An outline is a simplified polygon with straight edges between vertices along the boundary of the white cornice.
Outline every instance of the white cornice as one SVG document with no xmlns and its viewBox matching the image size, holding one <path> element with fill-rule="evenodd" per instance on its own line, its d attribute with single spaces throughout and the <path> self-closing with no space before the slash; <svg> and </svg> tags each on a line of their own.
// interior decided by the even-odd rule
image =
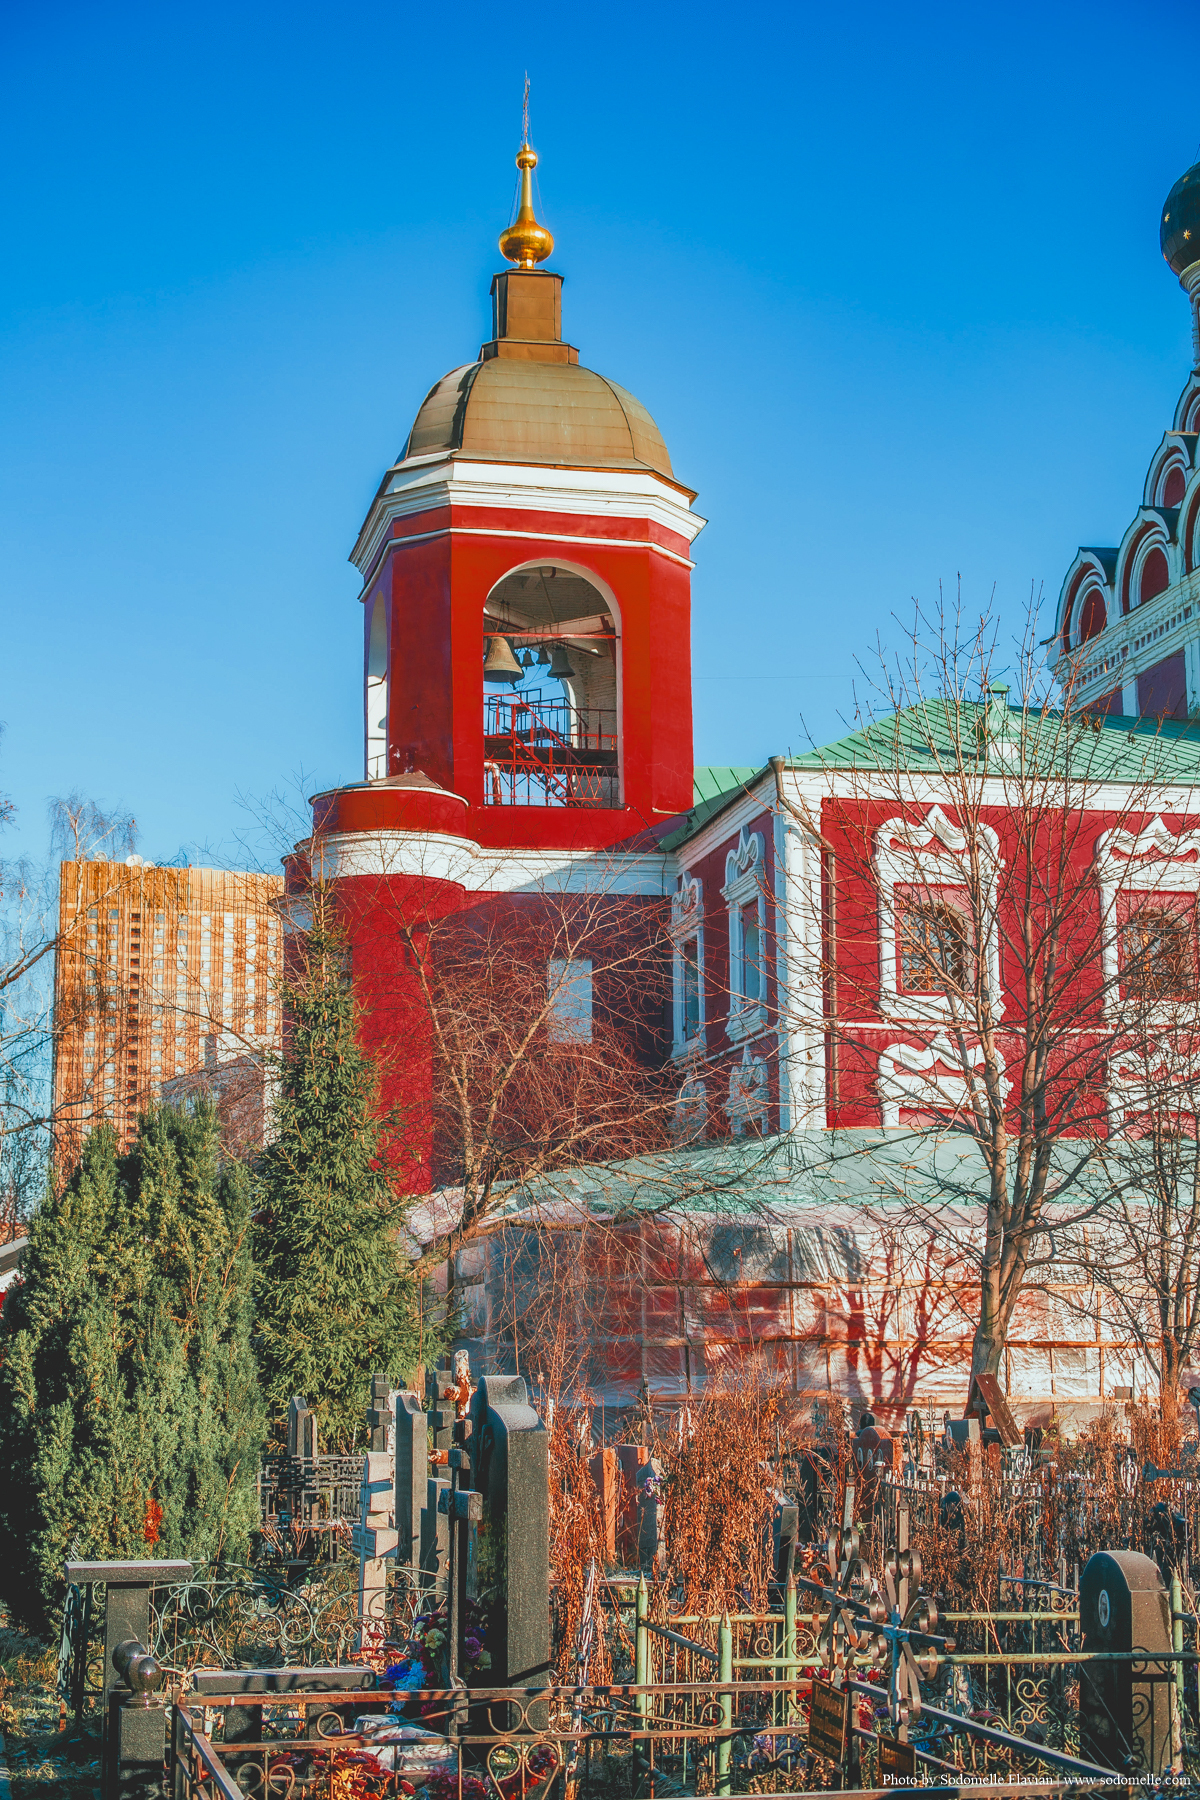
<svg viewBox="0 0 1200 1800">
<path fill-rule="evenodd" d="M 389 830 L 333 832 L 321 838 L 317 847 L 312 840 L 298 847 L 321 865 L 313 870 L 324 879 L 414 877 L 458 883 L 472 893 L 568 892 L 663 897 L 673 892 L 678 866 L 674 857 L 660 852 L 636 853 L 608 850 L 491 849 L 466 838 L 436 832 Z"/>
<path fill-rule="evenodd" d="M 644 520 L 672 533 L 690 545 L 707 521 L 691 509 L 687 491 L 650 471 L 626 469 L 587 470 L 546 466 L 466 461 L 454 456 L 396 465 L 373 502 L 350 558 L 366 580 L 396 520 L 447 506 Z M 596 543 L 627 540 L 590 539 Z"/>
</svg>

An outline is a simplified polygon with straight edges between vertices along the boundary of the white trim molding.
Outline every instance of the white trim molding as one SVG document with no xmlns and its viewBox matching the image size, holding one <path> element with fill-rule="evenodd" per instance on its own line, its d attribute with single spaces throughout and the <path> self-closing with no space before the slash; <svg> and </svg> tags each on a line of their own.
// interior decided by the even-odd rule
<svg viewBox="0 0 1200 1800">
<path fill-rule="evenodd" d="M 898 954 L 895 890 L 902 885 L 925 888 L 933 900 L 939 890 L 971 888 L 972 834 L 955 825 L 936 803 L 921 819 L 891 818 L 875 833 L 873 862 L 878 888 L 880 956 L 880 1011 L 885 1017 L 948 1021 L 953 1017 L 953 997 L 941 994 L 911 994 L 900 992 L 897 982 Z M 1000 984 L 997 887 L 1002 861 L 997 834 L 989 825 L 979 823 L 976 845 L 984 889 L 966 922 L 973 932 L 988 920 L 984 943 L 970 945 L 972 955 L 983 956 L 986 982 L 994 1018 L 1003 1017 L 1003 998 Z"/>
<path fill-rule="evenodd" d="M 728 914 L 729 981 L 729 1007 L 725 1030 L 731 1039 L 737 1042 L 761 1033 L 766 1024 L 767 927 L 765 875 L 765 844 L 762 832 L 749 833 L 742 827 L 737 846 L 726 856 L 725 881 L 722 891 Z M 743 910 L 752 903 L 757 909 L 758 954 L 755 962 L 757 995 L 746 995 L 747 973 L 743 926 Z"/>
<path fill-rule="evenodd" d="M 985 1060 L 982 1045 L 964 1044 L 962 1052 L 943 1029 L 924 1047 L 895 1042 L 884 1049 L 878 1061 L 878 1093 L 881 1109 L 881 1124 L 886 1128 L 899 1126 L 901 1108 L 935 1108 L 960 1113 L 971 1107 L 973 1099 L 986 1101 L 985 1091 L 979 1074 Z M 1006 1097 L 1011 1086 L 1006 1077 L 1000 1081 Z"/>
<path fill-rule="evenodd" d="M 672 1007 L 673 1029 L 672 1058 L 678 1059 L 704 1053 L 706 1038 L 705 1025 L 704 918 L 702 881 L 686 873 L 680 876 L 678 888 L 671 898 L 669 933 L 672 943 Z M 695 975 L 697 986 L 697 1029 L 688 1035 L 686 1014 L 685 946 L 693 940 L 695 944 Z"/>
<path fill-rule="evenodd" d="M 705 1083 L 694 1070 L 685 1075 L 677 1095 L 672 1122 L 672 1132 L 677 1142 L 695 1143 L 704 1141 L 707 1136 L 708 1114 L 707 1088 Z"/>
<path fill-rule="evenodd" d="M 553 850 L 490 848 L 456 834 L 382 827 L 363 831 L 336 831 L 303 841 L 296 849 L 308 858 L 312 873 L 320 879 L 403 876 L 459 883 L 469 892 L 538 893 L 600 893 L 664 897 L 670 893 L 675 859 L 662 853 L 612 850 Z"/>
<path fill-rule="evenodd" d="M 392 524 L 409 516 L 450 506 L 583 517 L 639 520 L 677 536 L 686 550 L 707 521 L 692 510 L 690 490 L 647 469 L 582 469 L 544 465 L 472 461 L 455 454 L 441 454 L 396 465 L 389 470 L 369 510 L 350 558 L 367 583 L 373 578 L 378 557 L 407 540 L 392 538 Z M 592 537 L 588 541 L 660 552 L 690 567 L 686 557 L 649 539 Z M 568 529 L 546 534 L 548 540 L 569 539 L 577 535 Z M 529 536 L 515 522 L 511 532 L 499 531 L 494 535 Z"/>
<path fill-rule="evenodd" d="M 1173 831 L 1158 814 L 1138 833 L 1115 827 L 1100 834 L 1095 845 L 1095 867 L 1099 889 L 1101 913 L 1101 947 L 1104 1011 L 1109 1020 L 1118 1017 L 1121 1011 L 1119 898 L 1128 893 L 1200 894 L 1200 829 Z M 1169 1023 L 1178 1011 L 1168 1000 L 1151 1009 L 1150 1022 Z"/>
<path fill-rule="evenodd" d="M 765 1136 L 769 1129 L 769 1090 L 766 1061 L 763 1057 L 752 1055 L 750 1045 L 745 1044 L 740 1062 L 735 1063 L 730 1070 L 728 1099 L 725 1108 L 733 1135 L 741 1136 L 753 1125 Z"/>
</svg>

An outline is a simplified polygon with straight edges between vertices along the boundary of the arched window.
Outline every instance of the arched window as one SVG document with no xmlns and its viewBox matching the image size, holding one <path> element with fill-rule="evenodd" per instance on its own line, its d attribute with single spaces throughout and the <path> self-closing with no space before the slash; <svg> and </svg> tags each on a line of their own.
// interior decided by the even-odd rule
<svg viewBox="0 0 1200 1800">
<path fill-rule="evenodd" d="M 909 903 L 898 909 L 897 938 L 901 992 L 915 994 L 963 993 L 968 981 L 969 948 L 966 921 L 956 908 L 941 903 Z"/>
<path fill-rule="evenodd" d="M 1144 605 L 1166 590 L 1169 584 L 1169 573 L 1165 553 L 1156 545 L 1147 554 L 1142 563 L 1138 580 L 1138 604 Z"/>
<path fill-rule="evenodd" d="M 1098 588 L 1090 588 L 1085 595 L 1079 613 L 1077 643 L 1081 645 L 1091 640 L 1104 630 L 1107 623 L 1106 607 L 1103 595 Z"/>
<path fill-rule="evenodd" d="M 1167 471 L 1161 487 L 1162 498 L 1161 503 L 1164 507 L 1171 508 L 1179 506 L 1183 500 L 1186 484 L 1186 476 L 1182 465 L 1174 462 Z"/>
<path fill-rule="evenodd" d="M 369 606 L 366 689 L 366 774 L 368 779 L 378 779 L 387 776 L 387 625 L 385 599 L 378 593 Z"/>
<path fill-rule="evenodd" d="M 1122 986 L 1126 994 L 1153 1000 L 1185 998 L 1193 987 L 1194 965 L 1189 914 L 1159 907 L 1146 907 L 1127 918 L 1120 931 L 1121 973 Z"/>
<path fill-rule="evenodd" d="M 487 597 L 483 620 L 483 674 L 485 798 L 486 804 L 612 808 L 621 805 L 618 718 L 618 624 L 610 602 L 586 578 L 571 570 L 549 566 L 520 569 L 505 577 Z"/>
</svg>

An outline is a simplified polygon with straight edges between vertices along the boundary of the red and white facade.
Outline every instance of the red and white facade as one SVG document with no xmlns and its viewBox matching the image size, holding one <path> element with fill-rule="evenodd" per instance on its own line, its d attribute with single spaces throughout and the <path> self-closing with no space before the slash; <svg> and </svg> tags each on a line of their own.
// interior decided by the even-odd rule
<svg viewBox="0 0 1200 1800">
<path fill-rule="evenodd" d="M 973 1071 L 952 1042 L 945 998 L 910 978 L 901 923 L 913 896 L 935 894 L 952 914 L 961 882 L 962 833 L 944 782 L 912 779 L 899 803 L 894 779 L 866 774 L 854 746 L 750 771 L 692 769 L 690 555 L 702 525 L 648 414 L 624 391 L 581 368 L 559 332 L 559 277 L 532 271 L 496 278 L 496 333 L 479 358 L 431 389 L 401 458 L 386 473 L 354 547 L 364 615 L 364 779 L 316 797 L 308 857 L 314 872 L 335 881 L 349 932 L 367 1042 L 383 1070 L 385 1103 L 427 1117 L 433 1058 L 401 931 L 494 898 L 603 890 L 670 907 L 671 1063 L 677 1078 L 680 1141 L 909 1128 L 966 1099 Z M 796 1215 L 739 1302 L 733 1277 L 717 1302 L 686 1299 L 711 1287 L 712 1257 L 689 1227 L 632 1228 L 628 1277 L 652 1310 L 632 1329 L 626 1300 L 595 1304 L 580 1331 L 600 1333 L 590 1380 L 614 1405 L 633 1399 L 643 1379 L 672 1395 L 748 1348 L 770 1347 L 769 1364 L 801 1393 L 828 1386 L 894 1406 L 957 1394 L 971 1325 L 948 1288 L 921 1327 L 893 1249 L 866 1250 L 857 1290 L 797 1275 L 791 1243 L 821 1224 Z M 1182 718 L 1200 703 L 1200 369 L 1196 367 L 1148 475 L 1143 504 L 1118 550 L 1081 550 L 1062 589 L 1055 643 L 1058 673 L 1100 712 Z M 1096 1005 L 1120 991 L 1118 926 L 1124 896 L 1167 894 L 1194 934 L 1200 894 L 1200 802 L 1183 763 L 1144 816 L 1130 812 L 1128 781 L 1095 784 L 1073 831 L 1075 878 L 1093 922 Z M 1109 1362 L 1033 1311 L 1014 1328 L 1010 1392 L 1032 1405 L 1101 1400 L 1133 1367 L 1129 1347 L 1111 1340 Z M 1017 923 L 1003 907 L 987 942 L 970 942 L 1002 1019 L 1019 1017 L 1018 973 L 1005 946 Z M 1002 769 L 981 788 L 985 840 L 999 870 L 1021 854 Z M 491 1346 L 486 1249 L 467 1247 L 457 1278 L 477 1287 L 477 1341 Z M 413 1194 L 432 1186 L 436 1149 L 418 1124 L 407 1132 L 405 1181 Z M 1000 744 L 1012 727 L 1002 693 L 980 704 L 981 727 Z M 1118 1112 L 1144 1072 L 1113 1067 L 1107 1104 Z M 1076 1359 L 1071 1385 L 1055 1388 L 1054 1342 Z M 490 686 L 484 675 L 520 665 L 512 685 Z"/>
</svg>

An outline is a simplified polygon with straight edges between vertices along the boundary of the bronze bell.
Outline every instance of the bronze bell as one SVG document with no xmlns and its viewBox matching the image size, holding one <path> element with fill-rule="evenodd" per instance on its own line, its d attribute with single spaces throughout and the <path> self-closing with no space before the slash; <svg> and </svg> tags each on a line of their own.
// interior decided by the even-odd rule
<svg viewBox="0 0 1200 1800">
<path fill-rule="evenodd" d="M 576 672 L 570 664 L 569 655 L 565 645 L 560 643 L 554 645 L 550 661 L 549 676 L 561 680 L 575 678 Z"/>
<path fill-rule="evenodd" d="M 484 666 L 484 683 L 500 685 L 514 685 L 523 679 L 523 671 L 507 639 L 503 637 L 491 637 L 488 642 Z"/>
</svg>

